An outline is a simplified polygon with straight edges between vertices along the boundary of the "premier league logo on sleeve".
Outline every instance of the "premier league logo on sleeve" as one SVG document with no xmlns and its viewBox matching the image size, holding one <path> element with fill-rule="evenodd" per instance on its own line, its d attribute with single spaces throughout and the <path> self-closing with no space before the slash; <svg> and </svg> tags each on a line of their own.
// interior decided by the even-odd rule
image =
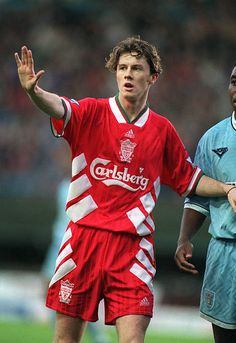
<svg viewBox="0 0 236 343">
<path fill-rule="evenodd" d="M 128 139 L 127 139 L 119 141 L 121 142 L 121 149 L 119 153 L 120 157 L 122 162 L 126 162 L 130 163 L 134 155 L 133 156 L 134 148 L 135 148 L 137 144 L 133 142 L 132 142 Z"/>
</svg>

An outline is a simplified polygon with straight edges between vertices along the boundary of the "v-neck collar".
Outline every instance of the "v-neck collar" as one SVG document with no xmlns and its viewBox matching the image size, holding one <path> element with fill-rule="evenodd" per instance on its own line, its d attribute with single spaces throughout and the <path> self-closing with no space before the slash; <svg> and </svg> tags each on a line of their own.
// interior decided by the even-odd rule
<svg viewBox="0 0 236 343">
<path fill-rule="evenodd" d="M 118 96 L 118 95 L 111 98 L 109 98 L 109 103 L 112 111 L 114 115 L 119 123 L 125 123 L 132 124 L 136 126 L 142 127 L 146 122 L 148 118 L 149 114 L 149 107 L 146 105 L 144 108 L 138 115 L 134 120 L 130 121 L 130 120 L 127 114 L 120 103 Z"/>
</svg>

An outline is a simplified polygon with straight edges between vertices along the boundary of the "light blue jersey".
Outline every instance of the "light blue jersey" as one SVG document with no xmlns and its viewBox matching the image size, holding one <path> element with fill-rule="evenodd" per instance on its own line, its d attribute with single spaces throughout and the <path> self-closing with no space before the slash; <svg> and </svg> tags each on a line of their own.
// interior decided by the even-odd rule
<svg viewBox="0 0 236 343">
<path fill-rule="evenodd" d="M 208 176 L 228 184 L 236 184 L 236 122 L 234 112 L 231 117 L 228 117 L 209 129 L 200 140 L 197 148 L 194 162 L 202 169 L 203 173 Z M 191 199 L 187 198 L 185 204 L 185 208 L 191 208 L 206 215 L 211 217 L 211 223 L 209 229 L 210 234 L 215 238 L 223 238 L 236 239 L 236 217 L 226 197 L 212 198 L 193 196 Z"/>
<path fill-rule="evenodd" d="M 236 329 L 236 289 L 235 285 L 236 279 L 235 269 L 236 251 L 236 216 L 231 207 L 226 196 L 217 198 L 208 198 L 196 196 L 186 200 L 184 208 L 190 208 L 202 213 L 207 216 L 210 216 L 211 220 L 209 231 L 212 236 L 208 249 L 205 272 L 201 294 L 200 309 L 200 316 L 216 325 L 226 329 Z M 226 118 L 214 126 L 205 133 L 199 142 L 196 153 L 195 162 L 202 170 L 206 175 L 226 183 L 236 185 L 236 121 L 233 113 L 231 117 Z"/>
</svg>

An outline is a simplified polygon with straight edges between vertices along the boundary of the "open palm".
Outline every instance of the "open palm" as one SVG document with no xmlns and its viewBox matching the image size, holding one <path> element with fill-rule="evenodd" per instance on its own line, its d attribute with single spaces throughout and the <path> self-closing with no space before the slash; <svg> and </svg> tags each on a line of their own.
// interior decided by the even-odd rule
<svg viewBox="0 0 236 343">
<path fill-rule="evenodd" d="M 44 72 L 44 70 L 40 70 L 39 72 L 35 73 L 34 68 L 34 63 L 31 50 L 30 50 L 25 46 L 24 45 L 21 49 L 21 59 L 18 54 L 19 53 L 15 53 L 15 58 L 18 70 L 19 79 L 22 87 L 29 93 L 30 93 L 31 89 L 32 91 L 37 83 L 37 82 Z"/>
</svg>

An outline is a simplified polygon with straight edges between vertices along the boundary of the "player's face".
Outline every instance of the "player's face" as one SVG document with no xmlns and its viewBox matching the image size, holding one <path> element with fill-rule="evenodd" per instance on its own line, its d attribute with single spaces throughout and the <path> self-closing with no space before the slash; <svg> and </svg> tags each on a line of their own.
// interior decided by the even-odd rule
<svg viewBox="0 0 236 343">
<path fill-rule="evenodd" d="M 231 75 L 230 79 L 229 90 L 230 99 L 233 107 L 236 112 L 236 67 L 234 67 L 234 68 Z"/>
<path fill-rule="evenodd" d="M 120 56 L 119 61 L 117 66 L 116 75 L 119 92 L 120 96 L 130 101 L 135 101 L 144 100 L 146 101 L 149 90 L 151 85 L 155 82 L 157 78 L 156 74 L 151 75 L 150 71 L 150 67 L 148 63 L 144 57 L 138 58 L 133 54 L 125 53 Z"/>
</svg>

